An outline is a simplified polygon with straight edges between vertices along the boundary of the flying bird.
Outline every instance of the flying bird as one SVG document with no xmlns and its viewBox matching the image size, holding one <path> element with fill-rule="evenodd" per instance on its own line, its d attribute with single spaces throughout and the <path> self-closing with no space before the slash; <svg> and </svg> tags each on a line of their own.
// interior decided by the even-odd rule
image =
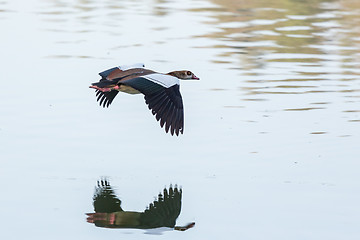
<svg viewBox="0 0 360 240">
<path fill-rule="evenodd" d="M 181 204 L 182 190 L 177 187 L 164 188 L 163 193 L 158 195 L 158 199 L 151 203 L 147 209 L 142 212 L 128 211 L 124 211 L 121 206 L 121 200 L 117 198 L 108 180 L 99 180 L 97 184 L 93 198 L 93 204 L 95 213 L 87 213 L 87 222 L 94 223 L 96 227 L 113 228 L 125 228 L 148 229 L 163 227 L 167 227 L 176 230 L 184 231 L 194 226 L 196 223 L 191 223 L 185 226 L 175 226 L 178 217 L 181 211 Z"/>
<path fill-rule="evenodd" d="M 101 77 L 100 81 L 92 84 L 90 87 L 96 90 L 97 101 L 99 102 L 100 106 L 107 107 L 112 103 L 119 91 L 131 94 L 144 94 L 145 101 L 152 113 L 160 123 L 160 127 L 165 127 L 166 132 L 170 131 L 171 135 L 179 135 L 179 133 L 183 134 L 184 128 L 184 114 L 183 103 L 179 88 L 180 86 L 179 79 L 186 80 L 200 80 L 197 76 L 190 71 L 186 70 L 178 71 L 173 71 L 165 74 L 156 72 L 145 68 L 144 64 L 139 63 L 132 65 L 115 67 L 99 73 Z"/>
</svg>

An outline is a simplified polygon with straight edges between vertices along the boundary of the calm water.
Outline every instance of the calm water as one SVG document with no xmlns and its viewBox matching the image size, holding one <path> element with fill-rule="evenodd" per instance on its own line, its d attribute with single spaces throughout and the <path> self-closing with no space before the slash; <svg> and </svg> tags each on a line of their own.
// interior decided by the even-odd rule
<svg viewBox="0 0 360 240">
<path fill-rule="evenodd" d="M 360 191 L 359 177 L 360 97 L 360 2 L 355 0 L 329 1 L 272 0 L 268 1 L 200 0 L 192 1 L 140 0 L 136 1 L 48 0 L 8 1 L 0 0 L 1 59 L 0 130 L 0 179 L 2 183 L 0 233 L 0 239 L 156 239 L 285 239 L 359 239 Z M 185 130 L 183 136 L 173 137 L 163 131 L 148 110 L 142 97 L 120 94 L 109 109 L 99 107 L 89 84 L 98 80 L 97 73 L 120 64 L 129 64 L 143 61 L 148 68 L 161 72 L 183 69 L 192 70 L 202 80 L 183 82 L 181 88 L 185 109 Z M 166 185 L 179 184 L 183 188 L 181 213 L 177 221 L 178 226 L 196 221 L 196 226 L 188 231 L 147 231 L 135 229 L 104 229 L 87 223 L 85 213 L 93 212 L 92 199 L 96 182 L 101 176 L 110 179 L 126 210 L 142 211 Z"/>
</svg>

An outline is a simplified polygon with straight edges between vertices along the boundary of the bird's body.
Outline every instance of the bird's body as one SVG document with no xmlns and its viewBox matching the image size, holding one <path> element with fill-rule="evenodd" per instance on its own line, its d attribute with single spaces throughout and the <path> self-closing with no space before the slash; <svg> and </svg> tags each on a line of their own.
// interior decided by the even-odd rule
<svg viewBox="0 0 360 240">
<path fill-rule="evenodd" d="M 88 217 L 86 222 L 93 223 L 98 227 L 113 228 L 128 228 L 149 229 L 153 228 L 166 227 L 181 231 L 186 230 L 194 226 L 196 223 L 191 223 L 183 227 L 175 226 L 176 220 L 181 212 L 181 200 L 182 190 L 177 188 L 170 187 L 169 189 L 164 189 L 163 194 L 158 194 L 158 199 L 151 203 L 147 209 L 143 212 L 125 211 L 121 208 L 121 200 L 116 197 L 112 188 L 107 180 L 102 180 L 98 182 L 93 200 L 94 209 L 95 213 L 87 213 Z"/>
<path fill-rule="evenodd" d="M 89 87 L 96 89 L 97 102 L 98 100 L 102 107 L 108 107 L 119 92 L 124 92 L 130 94 L 137 94 L 141 93 L 145 95 L 145 101 L 152 113 L 160 123 L 161 127 L 165 127 L 166 132 L 170 131 L 172 135 L 175 134 L 183 133 L 184 125 L 184 118 L 182 98 L 179 89 L 179 79 L 187 80 L 192 79 L 199 79 L 191 71 L 174 71 L 166 74 L 158 73 L 149 69 L 145 69 L 143 64 L 134 64 L 136 65 L 122 66 L 109 69 L 98 74 L 102 77 L 99 82 L 94 83 Z"/>
</svg>

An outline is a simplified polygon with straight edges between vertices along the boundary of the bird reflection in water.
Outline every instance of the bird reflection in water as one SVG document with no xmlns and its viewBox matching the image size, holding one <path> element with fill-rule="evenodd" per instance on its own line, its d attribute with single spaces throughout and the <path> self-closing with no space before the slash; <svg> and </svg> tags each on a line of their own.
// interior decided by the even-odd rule
<svg viewBox="0 0 360 240">
<path fill-rule="evenodd" d="M 111 185 L 107 179 L 98 181 L 93 198 L 93 204 L 95 213 L 87 213 L 87 222 L 94 223 L 96 227 L 113 228 L 125 228 L 148 229 L 164 227 L 171 228 L 175 230 L 184 231 L 195 226 L 194 222 L 190 223 L 185 226 L 175 226 L 176 221 L 181 211 L 181 205 L 182 189 L 175 185 L 174 189 L 171 185 L 169 189 L 164 188 L 163 193 L 158 195 L 158 199 L 151 203 L 147 209 L 143 212 L 125 211 L 121 208 L 121 200 L 117 198 Z"/>
</svg>

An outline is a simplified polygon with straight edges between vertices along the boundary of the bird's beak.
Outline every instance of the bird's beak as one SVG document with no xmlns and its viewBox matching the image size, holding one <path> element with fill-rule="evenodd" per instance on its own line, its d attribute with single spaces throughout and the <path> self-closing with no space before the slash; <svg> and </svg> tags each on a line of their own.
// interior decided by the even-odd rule
<svg viewBox="0 0 360 240">
<path fill-rule="evenodd" d="M 192 79 L 199 80 L 201 79 L 199 78 L 194 75 L 193 74 Z"/>
</svg>

